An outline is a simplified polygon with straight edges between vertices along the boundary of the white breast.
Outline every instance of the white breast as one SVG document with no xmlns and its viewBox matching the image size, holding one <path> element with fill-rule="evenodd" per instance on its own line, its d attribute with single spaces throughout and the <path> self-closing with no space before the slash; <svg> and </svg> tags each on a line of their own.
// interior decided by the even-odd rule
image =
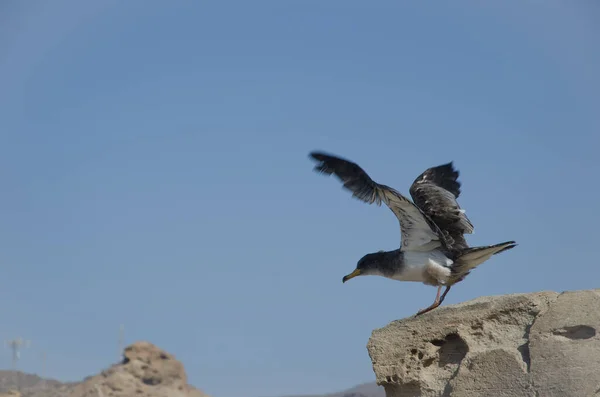
<svg viewBox="0 0 600 397">
<path fill-rule="evenodd" d="M 435 250 L 428 252 L 416 252 L 412 251 L 404 252 L 404 264 L 403 271 L 391 278 L 395 280 L 421 282 L 428 284 L 435 282 L 443 284 L 447 281 L 451 273 L 450 267 L 454 262 L 448 258 L 439 251 Z"/>
</svg>

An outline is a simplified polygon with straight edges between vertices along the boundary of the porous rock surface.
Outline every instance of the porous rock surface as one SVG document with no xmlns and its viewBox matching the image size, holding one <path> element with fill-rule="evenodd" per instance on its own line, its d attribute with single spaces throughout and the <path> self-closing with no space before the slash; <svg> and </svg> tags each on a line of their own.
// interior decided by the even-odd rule
<svg viewBox="0 0 600 397">
<path fill-rule="evenodd" d="M 187 384 L 187 378 L 183 364 L 172 355 L 147 342 L 137 342 L 124 349 L 124 358 L 122 362 L 113 366 L 97 375 L 88 378 L 75 386 L 70 390 L 69 397 L 130 397 L 134 396 L 147 397 L 208 397 L 203 392 Z"/>
<path fill-rule="evenodd" d="M 600 396 L 600 289 L 559 293 L 549 292 L 483 297 L 457 305 L 444 306 L 424 315 L 395 321 L 380 329 L 374 330 L 367 346 L 378 384 L 384 386 L 387 397 L 491 396 L 496 397 L 554 397 L 591 397 Z"/>
</svg>

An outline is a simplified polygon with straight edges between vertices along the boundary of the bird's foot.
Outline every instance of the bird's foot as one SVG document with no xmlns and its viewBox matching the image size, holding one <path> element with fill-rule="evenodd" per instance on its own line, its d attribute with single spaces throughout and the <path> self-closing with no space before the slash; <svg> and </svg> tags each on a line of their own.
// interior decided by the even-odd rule
<svg viewBox="0 0 600 397">
<path fill-rule="evenodd" d="M 419 310 L 415 315 L 415 317 L 416 317 L 423 314 L 433 310 L 438 307 L 440 306 L 441 302 L 434 302 L 433 304 L 428 307 L 424 309 Z"/>
<path fill-rule="evenodd" d="M 423 314 L 428 312 L 440 306 L 450 288 L 451 287 L 447 287 L 446 290 L 442 296 L 440 298 L 440 294 L 442 286 L 438 286 L 436 297 L 433 303 L 428 307 L 424 309 L 419 310 L 415 316 L 416 317 Z"/>
</svg>

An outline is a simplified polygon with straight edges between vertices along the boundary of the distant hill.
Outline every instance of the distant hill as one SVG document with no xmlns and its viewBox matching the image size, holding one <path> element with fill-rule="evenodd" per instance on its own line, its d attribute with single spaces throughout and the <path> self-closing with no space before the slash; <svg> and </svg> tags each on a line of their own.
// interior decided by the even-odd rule
<svg viewBox="0 0 600 397">
<path fill-rule="evenodd" d="M 44 379 L 36 375 L 24 373 L 19 371 L 0 370 L 0 393 L 8 393 L 11 391 L 21 390 L 21 396 L 26 397 L 60 397 L 64 396 L 66 392 L 72 384 L 70 383 L 62 383 L 58 381 L 50 379 Z"/>
<path fill-rule="evenodd" d="M 182 363 L 177 360 L 170 354 L 147 342 L 137 342 L 127 347 L 123 354 L 124 358 L 122 362 L 114 365 L 96 375 L 90 376 L 80 382 L 64 383 L 55 380 L 43 379 L 36 375 L 27 374 L 19 371 L 0 371 L 0 397 L 115 397 L 129 397 L 133 396 L 154 397 L 208 397 L 207 395 L 187 383 L 187 377 Z M 10 393 L 18 390 L 21 393 Z"/>
<path fill-rule="evenodd" d="M 318 395 L 290 396 L 286 397 L 385 397 L 385 392 L 383 387 L 377 386 L 375 382 L 371 382 L 369 383 L 364 383 L 343 391 L 334 393 Z"/>
</svg>

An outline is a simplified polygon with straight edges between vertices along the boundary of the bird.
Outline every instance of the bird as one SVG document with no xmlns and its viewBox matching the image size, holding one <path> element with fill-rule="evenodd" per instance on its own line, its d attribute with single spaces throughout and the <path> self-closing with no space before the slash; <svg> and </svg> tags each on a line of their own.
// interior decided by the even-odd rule
<svg viewBox="0 0 600 397">
<path fill-rule="evenodd" d="M 437 292 L 434 302 L 429 306 L 418 311 L 415 316 L 419 316 L 435 309 L 441 305 L 452 286 L 466 278 L 472 270 L 495 255 L 518 246 L 515 241 L 507 241 L 492 245 L 471 247 L 467 244 L 464 234 L 473 234 L 474 226 L 456 200 L 461 194 L 461 182 L 458 181 L 459 171 L 455 169 L 453 161 L 426 169 L 413 182 L 409 189 L 412 201 L 393 188 L 375 181 L 357 164 L 342 157 L 321 151 L 311 151 L 308 156 L 315 162 L 314 171 L 326 175 L 334 175 L 343 183 L 343 187 L 351 192 L 353 197 L 369 204 L 380 205 L 384 202 L 397 218 L 400 226 L 400 248 L 388 251 L 382 250 L 364 255 L 357 263 L 354 271 L 343 277 L 342 282 L 346 282 L 354 277 L 372 275 L 399 281 L 420 282 L 428 286 L 437 286 Z"/>
</svg>

